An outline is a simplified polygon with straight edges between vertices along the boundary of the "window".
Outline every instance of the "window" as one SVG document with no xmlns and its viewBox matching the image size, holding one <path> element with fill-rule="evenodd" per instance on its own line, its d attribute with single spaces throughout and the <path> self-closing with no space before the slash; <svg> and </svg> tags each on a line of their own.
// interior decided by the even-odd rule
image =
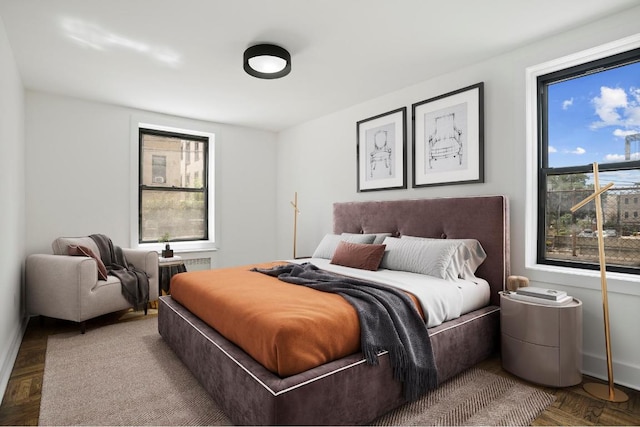
<svg viewBox="0 0 640 427">
<path fill-rule="evenodd" d="M 160 184 L 164 184 L 166 181 L 166 156 L 160 155 L 152 155 L 152 169 L 153 183 Z"/>
<path fill-rule="evenodd" d="M 209 219 L 208 160 L 209 138 L 205 136 L 184 134 L 140 127 L 139 132 L 139 158 L 138 243 L 146 243 L 157 242 L 163 235 L 168 234 L 171 242 L 209 240 Z M 191 175 L 199 178 L 190 181 Z M 197 151 L 197 155 L 192 156 L 193 149 Z M 199 160 L 189 161 L 193 158 Z"/>
<path fill-rule="evenodd" d="M 627 206 L 631 197 L 635 205 L 640 195 L 640 48 L 627 51 L 537 76 L 538 199 L 537 263 L 593 269 L 599 269 L 595 205 L 593 201 L 574 213 L 570 212 L 571 207 L 593 193 L 593 162 L 598 162 L 600 187 L 612 182 L 614 187 L 602 195 L 603 223 L 607 268 L 612 271 L 640 273 L 640 223 L 636 210 L 630 215 Z"/>
</svg>

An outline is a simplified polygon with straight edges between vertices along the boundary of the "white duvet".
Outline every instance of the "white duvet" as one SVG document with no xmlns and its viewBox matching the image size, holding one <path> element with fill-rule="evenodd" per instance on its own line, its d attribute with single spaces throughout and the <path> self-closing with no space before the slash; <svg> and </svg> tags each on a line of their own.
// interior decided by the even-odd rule
<svg viewBox="0 0 640 427">
<path fill-rule="evenodd" d="M 427 327 L 431 328 L 439 325 L 444 322 L 455 319 L 466 313 L 488 305 L 490 297 L 490 289 L 488 284 L 484 279 L 476 278 L 472 281 L 460 279 L 452 281 L 410 272 L 382 269 L 371 271 L 358 269 L 331 264 L 329 259 L 319 258 L 308 258 L 289 261 L 299 263 L 309 262 L 324 270 L 360 279 L 372 281 L 392 286 L 411 293 L 416 296 L 421 305 L 426 317 Z"/>
</svg>

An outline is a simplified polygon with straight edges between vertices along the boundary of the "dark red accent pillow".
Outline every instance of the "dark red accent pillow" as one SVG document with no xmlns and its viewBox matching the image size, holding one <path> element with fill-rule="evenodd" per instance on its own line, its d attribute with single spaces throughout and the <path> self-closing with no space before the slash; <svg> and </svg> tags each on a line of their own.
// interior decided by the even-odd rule
<svg viewBox="0 0 640 427">
<path fill-rule="evenodd" d="M 107 270 L 104 264 L 100 258 L 95 255 L 91 249 L 85 246 L 77 245 L 69 245 L 68 250 L 68 255 L 75 256 L 84 256 L 93 258 L 96 260 L 98 269 L 98 275 L 101 280 L 107 280 Z"/>
<path fill-rule="evenodd" d="M 345 241 L 340 241 L 331 260 L 331 263 L 348 267 L 373 271 L 377 270 L 383 258 L 386 245 L 382 244 L 370 244 L 352 243 Z"/>
</svg>

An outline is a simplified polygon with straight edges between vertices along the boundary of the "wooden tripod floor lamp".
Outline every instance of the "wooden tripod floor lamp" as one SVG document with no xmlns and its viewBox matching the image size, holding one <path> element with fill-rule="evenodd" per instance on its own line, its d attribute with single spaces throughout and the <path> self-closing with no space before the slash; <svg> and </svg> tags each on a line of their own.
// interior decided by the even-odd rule
<svg viewBox="0 0 640 427">
<path fill-rule="evenodd" d="M 297 255 L 296 256 L 297 230 L 297 218 L 300 212 L 298 208 L 298 203 L 297 192 L 295 192 L 294 195 L 294 201 L 290 202 L 294 210 L 293 234 L 293 258 L 296 259 Z"/>
<path fill-rule="evenodd" d="M 613 185 L 612 182 L 601 188 L 599 182 L 598 165 L 595 161 L 593 164 L 594 186 L 594 193 L 571 208 L 572 213 L 579 209 L 591 201 L 595 200 L 598 245 L 602 295 L 607 367 L 608 377 L 608 385 L 597 383 L 585 383 L 583 387 L 588 393 L 601 399 L 613 402 L 624 402 L 628 400 L 628 396 L 622 391 L 614 387 L 613 369 L 612 362 L 610 337 L 609 316 L 607 292 L 606 269 L 604 247 L 601 194 L 610 189 Z"/>
</svg>

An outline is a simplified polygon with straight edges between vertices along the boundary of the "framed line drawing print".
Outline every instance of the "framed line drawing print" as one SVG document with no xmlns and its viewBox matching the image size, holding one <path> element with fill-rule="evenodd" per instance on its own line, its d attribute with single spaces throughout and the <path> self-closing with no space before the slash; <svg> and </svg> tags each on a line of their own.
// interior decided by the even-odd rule
<svg viewBox="0 0 640 427">
<path fill-rule="evenodd" d="M 393 189 L 406 189 L 406 121 L 407 107 L 401 108 L 366 119 L 357 122 L 357 178 L 358 192 Z"/>
<path fill-rule="evenodd" d="M 484 147 L 483 96 L 484 82 L 480 83 L 420 102 L 412 105 L 413 137 L 412 151 L 413 157 L 413 188 L 428 186 L 484 182 Z"/>
</svg>

